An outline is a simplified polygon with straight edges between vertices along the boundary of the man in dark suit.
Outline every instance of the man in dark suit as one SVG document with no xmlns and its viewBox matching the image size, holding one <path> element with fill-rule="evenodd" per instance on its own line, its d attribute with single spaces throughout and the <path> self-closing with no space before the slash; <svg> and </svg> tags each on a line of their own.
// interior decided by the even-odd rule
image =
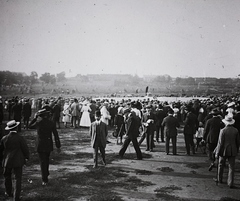
<svg viewBox="0 0 240 201">
<path fill-rule="evenodd" d="M 139 136 L 139 128 L 141 124 L 140 117 L 138 121 L 137 117 L 138 118 L 135 113 L 136 112 L 131 112 L 129 108 L 125 108 L 123 112 L 125 117 L 125 123 L 126 137 L 124 142 L 119 152 L 119 156 L 122 158 L 125 152 L 131 141 L 132 141 L 133 145 L 137 155 L 137 159 L 140 160 L 142 160 L 142 154 L 137 141 L 137 137 Z"/>
<path fill-rule="evenodd" d="M 61 110 L 60 101 L 56 101 L 55 100 L 54 105 L 52 109 L 52 114 L 53 112 L 52 117 L 53 121 L 56 125 L 56 127 L 57 125 L 59 130 L 60 128 L 60 118 Z"/>
<path fill-rule="evenodd" d="M 6 190 L 5 195 L 9 197 L 13 196 L 15 201 L 21 200 L 20 199 L 21 188 L 22 178 L 22 168 L 25 163 L 29 158 L 29 150 L 26 142 L 23 137 L 18 134 L 17 132 L 19 123 L 21 122 L 17 122 L 14 120 L 7 122 L 7 127 L 4 129 L 10 131 L 8 135 L 4 136 L 1 141 L 0 148 L 0 155 L 4 154 L 3 155 L 3 159 L 2 163 L 4 168 L 3 173 L 5 180 L 5 188 Z M 14 194 L 12 191 L 12 173 L 14 173 L 16 182 L 15 183 Z"/>
<path fill-rule="evenodd" d="M 189 104 L 186 108 L 187 111 L 186 118 L 184 121 L 184 132 L 183 130 L 185 143 L 186 150 L 186 154 L 189 155 L 190 155 L 190 147 L 191 149 L 193 154 L 195 154 L 195 147 L 193 139 L 196 132 L 198 128 L 198 122 L 197 117 L 192 111 L 192 106 L 190 105 Z"/>
<path fill-rule="evenodd" d="M 208 154 L 209 158 L 212 162 L 209 168 L 209 172 L 214 167 L 214 163 L 215 159 L 213 152 L 217 145 L 218 140 L 220 131 L 224 126 L 220 116 L 220 110 L 219 112 L 216 108 L 212 110 L 211 113 L 214 116 L 208 120 L 207 121 L 205 125 L 203 137 L 203 140 L 207 142 L 206 143 L 208 148 Z"/>
<path fill-rule="evenodd" d="M 166 153 L 168 156 L 169 152 L 169 146 L 170 138 L 172 141 L 173 151 L 173 155 L 176 155 L 177 153 L 176 142 L 177 144 L 177 128 L 181 127 L 180 126 L 179 122 L 178 122 L 177 118 L 173 117 L 174 112 L 171 108 L 168 112 L 168 116 L 163 119 L 162 126 L 164 128 L 164 132 L 166 141 L 165 143 L 166 147 Z"/>
<path fill-rule="evenodd" d="M 49 119 L 49 113 L 46 109 L 42 109 L 37 112 L 34 119 L 30 122 L 29 127 L 30 128 L 37 128 L 37 151 L 39 156 L 42 178 L 42 185 L 45 186 L 48 184 L 49 168 L 49 160 L 50 154 L 53 150 L 53 144 L 52 133 L 54 136 L 55 144 L 57 148 L 57 151 L 60 152 L 60 148 L 61 146 L 60 141 L 57 130 L 56 129 L 56 125 L 50 120 Z"/>
<path fill-rule="evenodd" d="M 236 113 L 233 118 L 235 120 L 234 127 L 238 129 L 239 135 L 240 133 L 240 106 L 239 104 L 236 108 Z"/>
<path fill-rule="evenodd" d="M 24 129 L 28 129 L 29 121 L 30 116 L 31 118 L 32 111 L 31 106 L 29 102 L 29 99 L 26 99 L 23 105 L 22 110 L 23 121 L 24 125 Z"/>
<path fill-rule="evenodd" d="M 156 115 L 156 141 L 159 142 L 159 132 L 161 132 L 161 142 L 164 142 L 164 127 L 162 126 L 162 122 L 165 117 L 166 117 L 166 113 L 163 111 L 163 107 L 160 103 L 160 105 L 157 105 L 156 112 L 155 111 Z"/>
<path fill-rule="evenodd" d="M 18 132 L 21 132 L 21 126 L 22 110 L 22 104 L 17 98 L 13 101 L 15 102 L 13 106 L 12 105 L 12 109 L 13 119 L 16 121 L 21 123 L 18 125 Z"/>
<path fill-rule="evenodd" d="M 92 123 L 91 124 L 89 131 L 91 138 L 91 145 L 93 149 L 93 154 L 94 164 L 93 168 L 97 168 L 98 166 L 98 150 L 99 148 L 102 157 L 102 161 L 104 165 L 106 165 L 105 152 L 107 138 L 108 130 L 107 125 L 103 122 L 101 120 L 101 113 L 98 109 L 95 113 L 95 118 L 96 120 Z"/>
</svg>

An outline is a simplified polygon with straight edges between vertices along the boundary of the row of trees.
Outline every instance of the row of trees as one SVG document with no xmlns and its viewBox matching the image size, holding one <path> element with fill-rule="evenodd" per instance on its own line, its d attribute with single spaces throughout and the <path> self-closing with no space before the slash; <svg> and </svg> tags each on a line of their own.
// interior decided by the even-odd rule
<svg viewBox="0 0 240 201">
<path fill-rule="evenodd" d="M 199 88 L 203 86 L 207 86 L 225 88 L 223 87 L 229 86 L 233 88 L 236 87 L 240 87 L 240 79 L 224 78 L 192 78 L 194 77 L 180 78 L 181 77 L 173 78 L 168 75 L 159 75 L 141 78 L 135 75 L 124 74 L 126 75 L 77 75 L 74 79 L 77 81 L 85 83 L 91 82 L 102 81 L 112 81 L 113 85 L 116 86 L 123 85 L 136 86 L 148 84 L 154 85 L 169 86 L 194 86 Z M 0 86 L 22 85 L 26 85 L 30 86 L 41 81 L 47 84 L 54 84 L 57 82 L 62 82 L 67 80 L 65 76 L 65 72 L 61 72 L 55 75 L 47 72 L 43 74 L 39 77 L 37 71 L 32 71 L 29 76 L 24 73 L 20 73 L 7 71 L 0 71 Z"/>
<path fill-rule="evenodd" d="M 62 72 L 55 75 L 48 73 L 47 72 L 43 74 L 38 78 L 38 74 L 36 71 L 32 71 L 30 75 L 29 76 L 24 73 L 15 72 L 5 71 L 0 71 L 0 85 L 10 86 L 15 84 L 17 85 L 26 84 L 24 85 L 29 85 L 37 83 L 40 80 L 47 84 L 51 83 L 52 84 L 56 83 L 58 81 L 66 81 L 65 72 Z"/>
</svg>

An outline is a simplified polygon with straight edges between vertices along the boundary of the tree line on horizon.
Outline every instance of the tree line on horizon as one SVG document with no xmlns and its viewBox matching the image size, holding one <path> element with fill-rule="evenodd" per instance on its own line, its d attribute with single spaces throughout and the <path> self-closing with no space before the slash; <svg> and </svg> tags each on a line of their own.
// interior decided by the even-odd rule
<svg viewBox="0 0 240 201">
<path fill-rule="evenodd" d="M 147 76 L 143 78 L 136 75 L 125 74 L 121 75 L 102 74 L 95 74 L 83 75 L 79 74 L 72 78 L 66 78 L 65 72 L 61 72 L 56 74 L 56 75 L 46 72 L 40 76 L 38 74 L 36 71 L 32 71 L 29 76 L 24 73 L 5 71 L 0 71 L 0 86 L 23 85 L 27 85 L 29 86 L 40 83 L 49 84 L 53 84 L 65 82 L 69 80 L 76 80 L 82 83 L 90 83 L 95 81 L 102 82 L 100 81 L 112 80 L 115 86 L 120 85 L 126 85 L 128 84 L 133 85 L 137 85 L 140 83 L 151 83 L 156 85 L 175 86 L 193 86 L 197 87 L 201 86 L 212 87 L 216 86 L 219 88 L 227 88 L 225 87 L 234 88 L 238 88 L 239 90 L 240 84 L 240 78 L 217 78 L 207 77 L 209 78 L 200 77 L 196 78 L 192 77 L 181 78 L 181 77 L 172 78 L 171 76 L 167 75 L 163 75 Z"/>
</svg>

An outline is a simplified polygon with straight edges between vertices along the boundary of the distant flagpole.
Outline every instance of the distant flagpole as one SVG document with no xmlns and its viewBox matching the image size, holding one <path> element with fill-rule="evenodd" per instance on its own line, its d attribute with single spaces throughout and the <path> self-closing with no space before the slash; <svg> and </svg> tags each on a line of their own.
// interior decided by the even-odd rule
<svg viewBox="0 0 240 201">
<path fill-rule="evenodd" d="M 146 96 L 148 93 L 148 89 L 149 87 L 147 85 L 145 92 Z"/>
</svg>

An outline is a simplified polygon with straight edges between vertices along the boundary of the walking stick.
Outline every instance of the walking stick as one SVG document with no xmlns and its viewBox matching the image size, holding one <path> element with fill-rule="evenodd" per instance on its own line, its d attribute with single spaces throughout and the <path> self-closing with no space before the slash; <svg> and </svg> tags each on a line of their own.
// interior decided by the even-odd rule
<svg viewBox="0 0 240 201">
<path fill-rule="evenodd" d="M 217 187 L 218 185 L 218 167 L 219 161 L 218 157 L 216 158 L 217 162 L 217 169 L 216 173 L 217 171 L 216 176 L 216 182 L 215 180 Z"/>
<path fill-rule="evenodd" d="M 219 183 L 218 178 L 218 166 L 219 162 L 218 158 L 216 158 L 217 162 L 217 167 L 216 178 L 213 178 L 213 179 L 216 183 L 217 187 L 218 185 L 218 181 Z"/>
</svg>

